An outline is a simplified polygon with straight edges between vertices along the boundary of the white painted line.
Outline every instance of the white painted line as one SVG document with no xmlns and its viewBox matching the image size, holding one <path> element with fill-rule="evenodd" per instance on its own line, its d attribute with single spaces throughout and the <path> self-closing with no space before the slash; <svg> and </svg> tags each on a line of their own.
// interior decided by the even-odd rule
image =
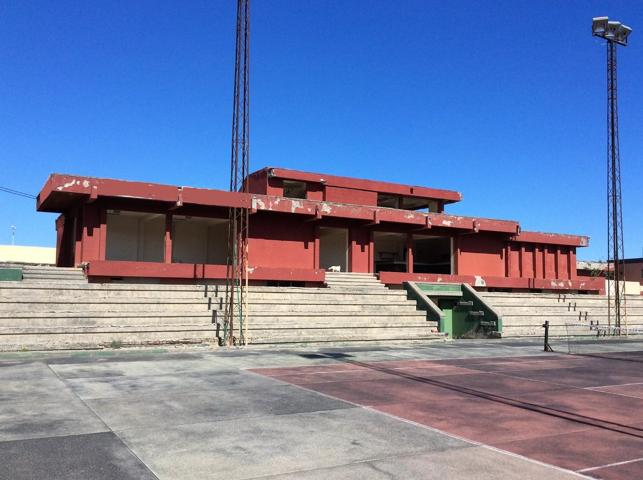
<svg viewBox="0 0 643 480">
<path fill-rule="evenodd" d="M 610 467 L 624 465 L 641 461 L 643 461 L 643 457 L 638 458 L 619 462 L 612 463 L 594 467 L 587 468 L 580 470 L 577 471 L 579 472 L 587 472 Z"/>
<path fill-rule="evenodd" d="M 590 388 L 594 389 L 601 388 L 606 388 L 613 387 L 626 386 L 639 385 L 643 385 L 643 382 L 634 382 L 632 383 L 618 384 L 614 384 L 601 386 L 591 387 L 587 387 Z"/>
</svg>

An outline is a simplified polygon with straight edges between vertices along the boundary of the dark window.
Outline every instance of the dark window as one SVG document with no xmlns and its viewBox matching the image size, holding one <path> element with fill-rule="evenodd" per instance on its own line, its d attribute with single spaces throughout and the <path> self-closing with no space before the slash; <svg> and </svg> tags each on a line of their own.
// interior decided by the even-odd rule
<svg viewBox="0 0 643 480">
<path fill-rule="evenodd" d="M 379 207 L 394 208 L 399 208 L 399 197 L 395 195 L 392 195 L 379 193 L 378 195 L 377 204 Z"/>
<path fill-rule="evenodd" d="M 305 199 L 307 191 L 307 186 L 305 182 L 293 181 L 287 180 L 283 180 L 283 197 Z"/>
</svg>

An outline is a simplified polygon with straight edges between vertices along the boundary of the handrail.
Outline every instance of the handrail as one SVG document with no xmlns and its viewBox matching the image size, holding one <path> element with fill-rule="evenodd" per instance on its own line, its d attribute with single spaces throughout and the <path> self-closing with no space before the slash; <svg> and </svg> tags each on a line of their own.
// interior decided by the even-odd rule
<svg viewBox="0 0 643 480">
<path fill-rule="evenodd" d="M 407 297 L 416 300 L 420 308 L 426 311 L 430 320 L 439 322 L 439 331 L 444 331 L 443 324 L 445 315 L 439 307 L 417 286 L 416 282 L 406 281 L 402 283 L 407 291 Z"/>
</svg>

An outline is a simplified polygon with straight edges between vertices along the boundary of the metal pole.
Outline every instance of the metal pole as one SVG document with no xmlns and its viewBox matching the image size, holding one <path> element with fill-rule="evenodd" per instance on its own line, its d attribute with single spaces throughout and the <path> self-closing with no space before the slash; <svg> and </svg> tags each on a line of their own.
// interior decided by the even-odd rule
<svg viewBox="0 0 643 480">
<path fill-rule="evenodd" d="M 541 326 L 545 329 L 544 336 L 544 351 L 547 352 L 553 352 L 553 350 L 550 345 L 549 342 L 549 321 L 545 321 L 545 323 Z"/>
</svg>

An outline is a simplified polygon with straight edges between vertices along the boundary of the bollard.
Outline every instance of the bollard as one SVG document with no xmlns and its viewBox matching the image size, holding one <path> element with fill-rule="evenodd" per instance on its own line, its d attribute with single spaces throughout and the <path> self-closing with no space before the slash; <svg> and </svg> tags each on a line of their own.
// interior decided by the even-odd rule
<svg viewBox="0 0 643 480">
<path fill-rule="evenodd" d="M 549 322 L 548 320 L 541 326 L 545 329 L 544 338 L 544 351 L 547 352 L 553 352 L 553 350 L 549 344 Z"/>
</svg>

